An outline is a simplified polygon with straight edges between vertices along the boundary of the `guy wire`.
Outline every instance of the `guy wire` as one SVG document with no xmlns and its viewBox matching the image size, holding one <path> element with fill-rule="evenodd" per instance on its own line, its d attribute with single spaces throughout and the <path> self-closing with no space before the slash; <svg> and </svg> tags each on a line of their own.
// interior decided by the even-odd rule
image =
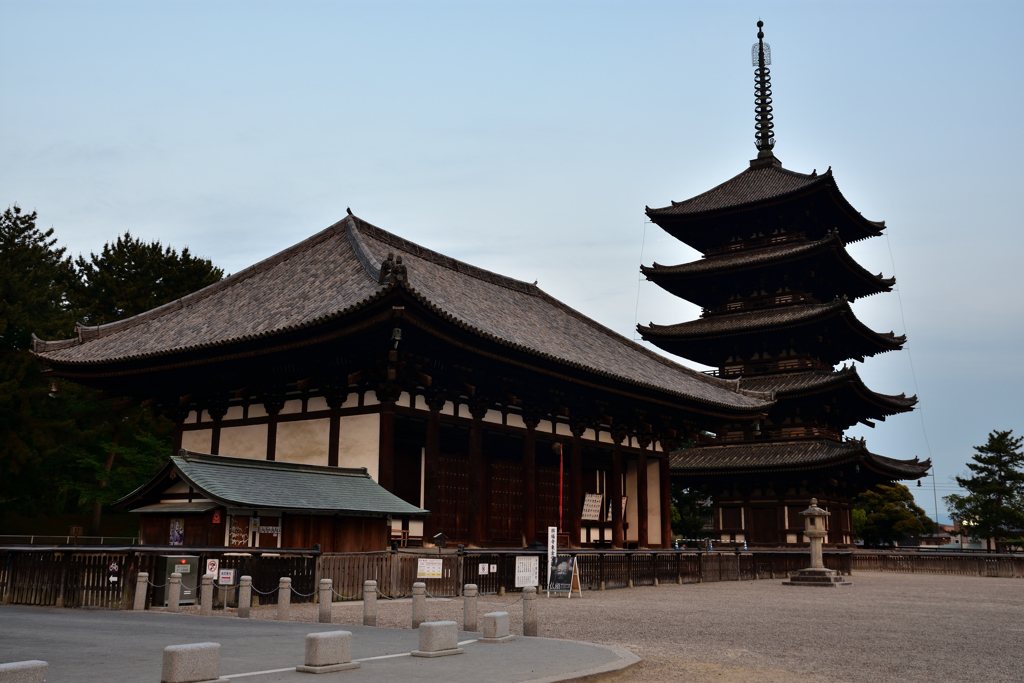
<svg viewBox="0 0 1024 683">
<path fill-rule="evenodd" d="M 636 328 L 638 324 L 638 310 L 641 287 L 641 283 L 643 279 L 643 274 L 638 275 L 637 293 L 635 307 L 633 334 L 633 340 L 637 341 L 637 335 Z M 645 247 L 646 231 L 646 224 L 651 221 L 645 219 L 643 222 L 643 232 L 639 264 L 643 265 L 643 255 Z"/>
</svg>

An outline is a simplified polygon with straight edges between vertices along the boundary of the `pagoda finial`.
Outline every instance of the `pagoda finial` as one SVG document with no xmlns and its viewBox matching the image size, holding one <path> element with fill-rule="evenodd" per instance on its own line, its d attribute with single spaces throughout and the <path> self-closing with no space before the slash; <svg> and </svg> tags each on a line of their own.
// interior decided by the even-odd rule
<svg viewBox="0 0 1024 683">
<path fill-rule="evenodd" d="M 754 44 L 751 51 L 752 64 L 755 68 L 755 145 L 759 151 L 758 158 L 770 158 L 774 156 L 772 150 L 775 144 L 771 94 L 770 71 L 767 66 L 771 64 L 771 56 L 770 45 L 763 41 L 764 35 L 762 29 L 763 21 L 759 20 L 757 24 L 758 30 L 758 43 Z"/>
</svg>

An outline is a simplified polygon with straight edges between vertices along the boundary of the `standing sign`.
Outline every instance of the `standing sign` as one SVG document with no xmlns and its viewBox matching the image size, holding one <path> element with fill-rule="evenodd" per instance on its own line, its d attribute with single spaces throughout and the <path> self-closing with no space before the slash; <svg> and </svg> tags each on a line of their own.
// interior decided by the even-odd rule
<svg viewBox="0 0 1024 683">
<path fill-rule="evenodd" d="M 443 578 L 443 559 L 418 558 L 417 578 L 425 578 L 438 579 Z"/>
<path fill-rule="evenodd" d="M 539 584 L 539 557 L 535 556 L 516 556 L 515 573 L 515 588 L 532 587 L 537 587 Z"/>
<path fill-rule="evenodd" d="M 549 581 L 548 592 L 565 592 L 570 598 L 573 590 L 578 591 L 581 598 L 582 596 L 576 558 L 571 556 L 556 556 L 554 566 Z"/>
<path fill-rule="evenodd" d="M 218 584 L 222 586 L 232 586 L 235 581 L 235 577 L 236 569 L 219 569 L 218 580 Z"/>
<path fill-rule="evenodd" d="M 119 578 L 119 573 L 120 569 L 118 561 L 114 560 L 109 563 L 108 568 L 108 582 L 112 584 L 117 583 Z"/>
<path fill-rule="evenodd" d="M 205 574 L 211 574 L 217 577 L 219 566 L 219 559 L 208 559 L 206 562 L 206 569 Z"/>
<path fill-rule="evenodd" d="M 557 553 L 557 540 L 558 528 L 550 525 L 548 528 L 547 550 L 548 570 L 548 582 L 550 582 L 552 565 Z"/>
</svg>

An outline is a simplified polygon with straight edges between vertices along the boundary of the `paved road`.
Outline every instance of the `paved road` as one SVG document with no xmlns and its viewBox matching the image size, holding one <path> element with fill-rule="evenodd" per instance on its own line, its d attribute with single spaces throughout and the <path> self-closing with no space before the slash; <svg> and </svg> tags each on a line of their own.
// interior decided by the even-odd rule
<svg viewBox="0 0 1024 683">
<path fill-rule="evenodd" d="M 303 664 L 305 634 L 327 630 L 350 630 L 353 634 L 353 660 L 400 655 L 364 661 L 361 669 L 331 675 L 331 679 L 355 683 L 365 681 L 445 681 L 451 683 L 490 681 L 524 681 L 567 676 L 622 661 L 614 650 L 604 646 L 542 638 L 522 638 L 499 646 L 475 643 L 480 634 L 460 632 L 459 641 L 473 641 L 462 646 L 467 654 L 433 659 L 402 656 L 418 647 L 418 633 L 414 630 L 229 618 L 148 612 L 103 611 L 7 606 L 0 608 L 0 662 L 40 659 L 49 662 L 48 683 L 83 683 L 119 681 L 159 682 L 163 647 L 182 643 L 213 642 L 221 643 L 221 675 L 245 682 L 310 681 L 310 675 L 272 670 Z"/>
</svg>

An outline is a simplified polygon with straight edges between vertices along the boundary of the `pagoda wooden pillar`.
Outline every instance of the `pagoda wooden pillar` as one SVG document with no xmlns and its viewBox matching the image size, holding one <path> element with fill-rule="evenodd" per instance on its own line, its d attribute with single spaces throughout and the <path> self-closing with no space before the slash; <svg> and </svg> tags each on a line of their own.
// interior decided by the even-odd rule
<svg viewBox="0 0 1024 683">
<path fill-rule="evenodd" d="M 537 540 L 537 501 L 536 438 L 536 427 L 538 423 L 537 417 L 524 415 L 523 419 L 526 426 L 526 434 L 523 441 L 522 495 L 522 530 L 524 546 L 529 545 Z"/>
<path fill-rule="evenodd" d="M 637 459 L 637 505 L 638 547 L 645 548 L 649 546 L 648 532 L 649 528 L 648 521 L 648 488 L 647 465 L 647 446 L 651 444 L 648 436 L 640 436 L 638 440 L 640 447 L 640 453 Z"/>
<path fill-rule="evenodd" d="M 424 523 L 424 540 L 431 541 L 438 531 L 437 519 L 439 514 L 440 491 L 440 412 L 444 399 L 429 398 L 427 404 L 430 411 L 430 416 L 427 422 L 424 455 L 424 507 L 431 512 Z"/>
<path fill-rule="evenodd" d="M 672 537 L 671 522 L 671 497 L 669 458 L 669 454 L 666 448 L 663 452 L 659 462 L 660 504 L 661 502 L 661 540 L 662 548 L 668 548 L 671 544 Z"/>
<path fill-rule="evenodd" d="M 337 395 L 332 393 L 327 396 L 327 402 L 330 410 L 329 423 L 328 458 L 328 466 L 338 466 L 339 460 L 340 432 L 340 410 L 347 397 L 346 395 Z"/>
<path fill-rule="evenodd" d="M 475 404 L 470 410 L 473 419 L 469 439 L 469 507 L 468 511 L 470 543 L 478 547 L 482 546 L 485 539 L 485 521 L 486 513 L 485 506 L 487 481 L 486 476 L 486 464 L 484 458 L 482 445 L 483 437 L 483 418 L 487 409 Z"/>
<path fill-rule="evenodd" d="M 379 451 L 378 474 L 378 484 L 390 492 L 394 492 L 394 465 L 395 425 L 395 404 L 394 399 L 380 402 L 379 423 Z"/>
<path fill-rule="evenodd" d="M 622 459 L 622 445 L 625 435 L 620 432 L 612 432 L 614 446 L 612 456 L 611 496 L 612 500 L 612 548 L 623 548 L 623 546 L 622 491 L 623 474 Z"/>
<path fill-rule="evenodd" d="M 581 425 L 572 427 L 573 440 L 571 445 L 569 469 L 570 480 L 569 513 L 568 517 L 570 542 L 569 547 L 580 548 L 581 530 L 582 498 L 582 436 L 584 429 Z"/>
</svg>

